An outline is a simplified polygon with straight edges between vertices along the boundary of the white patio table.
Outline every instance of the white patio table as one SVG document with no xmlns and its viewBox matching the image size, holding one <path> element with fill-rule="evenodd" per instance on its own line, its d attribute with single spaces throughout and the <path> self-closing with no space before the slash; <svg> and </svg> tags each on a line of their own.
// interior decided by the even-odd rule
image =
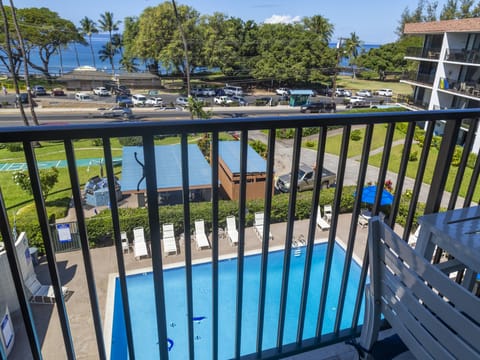
<svg viewBox="0 0 480 360">
<path fill-rule="evenodd" d="M 444 212 L 425 215 L 419 218 L 419 223 L 421 227 L 417 243 L 415 249 L 423 255 L 426 259 L 431 260 L 436 246 L 444 250 L 449 254 L 454 257 L 457 263 L 463 264 L 466 271 L 463 283 L 466 288 L 471 289 L 475 283 L 477 274 L 480 273 L 480 206 L 452 210 Z"/>
</svg>

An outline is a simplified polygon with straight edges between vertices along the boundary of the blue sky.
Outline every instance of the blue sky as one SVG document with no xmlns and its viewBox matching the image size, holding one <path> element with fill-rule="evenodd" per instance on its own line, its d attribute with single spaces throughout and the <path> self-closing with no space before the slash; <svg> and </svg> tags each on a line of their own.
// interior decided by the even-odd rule
<svg viewBox="0 0 480 360">
<path fill-rule="evenodd" d="M 307 0 L 203 0 L 177 0 L 177 5 L 182 4 L 191 6 L 202 14 L 212 14 L 217 11 L 246 20 L 253 20 L 258 23 L 271 21 L 280 22 L 286 22 L 301 18 L 305 16 L 321 15 L 328 19 L 335 27 L 333 42 L 340 37 L 348 37 L 351 32 L 355 32 L 365 44 L 385 44 L 396 40 L 395 31 L 402 13 L 407 6 L 411 11 L 417 7 L 418 0 L 405 0 L 401 1 L 383 0 L 366 0 L 362 1 L 354 0 L 331 1 Z M 69 20 L 78 25 L 81 18 L 87 16 L 94 20 L 98 20 L 102 12 L 109 11 L 113 12 L 115 19 L 120 20 L 127 16 L 139 16 L 145 7 L 157 5 L 163 1 L 143 0 L 83 0 L 79 1 L 65 0 L 17 0 L 13 2 L 17 8 L 31 7 L 46 7 L 56 12 L 62 17 Z M 446 1 L 439 0 L 439 10 Z M 8 6 L 8 1 L 3 3 Z"/>
</svg>

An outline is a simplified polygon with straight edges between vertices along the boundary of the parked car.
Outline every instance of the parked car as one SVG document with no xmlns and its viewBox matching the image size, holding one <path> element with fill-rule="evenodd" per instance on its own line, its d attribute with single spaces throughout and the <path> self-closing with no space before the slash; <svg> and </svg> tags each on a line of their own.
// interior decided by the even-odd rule
<svg viewBox="0 0 480 360">
<path fill-rule="evenodd" d="M 109 96 L 110 94 L 110 92 L 104 87 L 97 87 L 93 89 L 93 94 L 99 96 Z"/>
<path fill-rule="evenodd" d="M 131 98 L 134 106 L 145 106 L 145 104 L 147 100 L 146 96 L 145 96 L 141 94 L 133 94 Z"/>
<path fill-rule="evenodd" d="M 215 92 L 214 96 L 225 96 L 226 94 L 223 88 L 219 88 L 215 90 Z"/>
<path fill-rule="evenodd" d="M 214 98 L 214 104 L 224 105 L 227 104 L 232 103 L 233 101 L 230 97 L 226 96 L 217 96 L 215 97 Z"/>
<path fill-rule="evenodd" d="M 376 91 L 376 94 L 380 96 L 384 96 L 389 97 L 393 96 L 393 90 L 389 89 L 380 89 Z"/>
<path fill-rule="evenodd" d="M 176 98 L 175 103 L 177 105 L 184 107 L 188 106 L 188 97 L 181 96 Z"/>
<path fill-rule="evenodd" d="M 14 104 L 16 108 L 17 107 L 18 107 L 20 103 L 23 104 L 27 104 L 29 103 L 28 98 L 28 94 L 26 93 L 20 93 L 15 100 Z M 36 106 L 37 106 L 36 102 L 32 99 L 33 105 Z"/>
<path fill-rule="evenodd" d="M 314 183 L 315 174 L 315 170 L 309 166 L 304 164 L 300 164 L 298 171 L 298 178 L 297 187 L 298 191 L 302 191 L 309 190 L 313 189 Z M 285 193 L 290 191 L 291 187 L 291 174 L 289 173 L 278 177 L 275 183 L 275 188 L 277 191 Z M 323 169 L 321 179 L 321 183 L 322 189 L 333 185 L 336 183 L 336 174 L 324 168 Z"/>
<path fill-rule="evenodd" d="M 133 117 L 133 113 L 131 109 L 131 108 L 119 106 L 115 106 L 113 107 L 105 110 L 101 110 L 101 116 L 107 118 L 113 118 L 120 117 L 124 118 L 129 119 Z"/>
<path fill-rule="evenodd" d="M 336 103 L 332 101 L 333 102 L 315 102 L 306 104 L 301 106 L 300 108 L 300 112 L 303 113 L 315 113 L 332 112 L 336 112 Z"/>
<path fill-rule="evenodd" d="M 212 97 L 215 96 L 215 92 L 216 93 L 214 89 L 210 88 L 203 88 L 202 91 L 202 96 L 208 97 Z"/>
<path fill-rule="evenodd" d="M 365 97 L 359 96 L 352 96 L 349 98 L 349 102 L 346 107 L 348 108 L 359 107 L 368 107 L 369 105 L 369 103 L 367 102 Z"/>
<path fill-rule="evenodd" d="M 259 98 L 255 99 L 255 105 L 258 106 L 272 106 L 273 100 L 271 97 L 261 97 L 263 98 Z"/>
<path fill-rule="evenodd" d="M 240 106 L 244 106 L 248 105 L 248 103 L 243 97 L 237 96 L 233 96 L 230 98 L 232 101 L 233 102 L 237 102 Z"/>
<path fill-rule="evenodd" d="M 79 92 L 75 94 L 75 99 L 78 101 L 92 101 L 92 99 L 91 95 L 83 92 Z"/>
<path fill-rule="evenodd" d="M 53 88 L 51 92 L 51 96 L 64 96 L 66 95 L 63 89 L 59 88 Z"/>
<path fill-rule="evenodd" d="M 163 99 L 160 97 L 148 97 L 145 103 L 146 106 L 161 107 L 163 106 Z"/>
<path fill-rule="evenodd" d="M 336 88 L 335 91 L 335 96 L 342 97 L 346 96 L 350 96 L 352 95 L 349 91 L 342 88 Z M 328 96 L 332 96 L 333 90 L 334 89 L 329 89 L 328 92 Z"/>
<path fill-rule="evenodd" d="M 112 93 L 116 94 L 117 95 L 125 95 L 129 96 L 131 95 L 131 91 L 126 86 L 122 85 L 118 86 L 116 86 L 112 88 Z"/>
<path fill-rule="evenodd" d="M 356 91 L 356 95 L 359 96 L 367 97 L 371 97 L 372 95 L 371 91 L 366 89 L 364 89 Z"/>
<path fill-rule="evenodd" d="M 32 94 L 34 97 L 39 96 L 43 96 L 47 95 L 46 89 L 42 86 L 38 85 L 35 85 L 32 90 Z"/>
<path fill-rule="evenodd" d="M 276 90 L 276 94 L 282 96 L 289 95 L 289 89 L 287 88 L 279 88 L 277 89 Z"/>
<path fill-rule="evenodd" d="M 132 99 L 127 95 L 123 94 L 124 95 L 117 95 L 116 100 L 117 104 L 122 107 L 134 107 Z"/>
</svg>

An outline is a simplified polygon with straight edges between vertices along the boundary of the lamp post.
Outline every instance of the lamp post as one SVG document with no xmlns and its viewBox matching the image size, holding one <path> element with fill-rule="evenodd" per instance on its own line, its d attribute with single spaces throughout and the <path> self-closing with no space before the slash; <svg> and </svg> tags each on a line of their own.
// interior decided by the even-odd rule
<svg viewBox="0 0 480 360">
<path fill-rule="evenodd" d="M 331 97 L 334 98 L 336 93 L 337 87 L 337 77 L 339 68 L 340 60 L 341 62 L 342 55 L 344 52 L 342 46 L 343 48 L 343 42 L 348 39 L 341 37 L 338 40 L 336 47 L 336 56 L 334 74 L 333 78 L 332 91 Z"/>
</svg>

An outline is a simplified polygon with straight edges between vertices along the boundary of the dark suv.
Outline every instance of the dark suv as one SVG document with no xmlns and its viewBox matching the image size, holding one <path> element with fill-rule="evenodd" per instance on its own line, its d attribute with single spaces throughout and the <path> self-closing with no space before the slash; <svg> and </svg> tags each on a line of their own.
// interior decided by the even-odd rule
<svg viewBox="0 0 480 360">
<path fill-rule="evenodd" d="M 315 113 L 332 112 L 336 112 L 336 106 L 335 102 L 316 102 L 307 104 L 301 106 L 300 111 L 302 113 Z"/>
</svg>

